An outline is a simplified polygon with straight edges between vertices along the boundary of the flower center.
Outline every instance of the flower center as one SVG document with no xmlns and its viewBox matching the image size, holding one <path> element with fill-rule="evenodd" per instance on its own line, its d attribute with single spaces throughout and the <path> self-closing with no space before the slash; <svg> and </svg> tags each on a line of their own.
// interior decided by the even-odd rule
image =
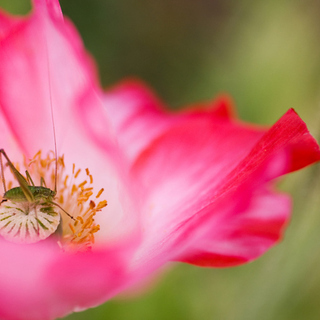
<svg viewBox="0 0 320 320">
<path fill-rule="evenodd" d="M 57 239 L 58 245 L 65 251 L 73 250 L 82 251 L 90 249 L 94 243 L 94 235 L 101 227 L 94 222 L 95 215 L 107 205 L 107 200 L 99 201 L 103 188 L 94 196 L 93 178 L 88 168 L 82 172 L 73 164 L 72 172 L 67 174 L 63 156 L 56 160 L 54 155 L 51 151 L 44 158 L 40 150 L 28 164 L 25 159 L 23 165 L 27 170 L 25 179 L 27 186 L 12 187 L 17 184 L 17 180 L 5 181 L 6 191 L 1 200 L 0 211 L 0 234 L 9 241 L 21 243 L 34 243 L 49 237 Z M 27 199 L 24 188 L 28 188 L 32 196 L 32 200 Z M 15 168 L 19 170 L 20 164 L 14 164 Z M 41 186 L 36 186 L 39 180 Z"/>
</svg>

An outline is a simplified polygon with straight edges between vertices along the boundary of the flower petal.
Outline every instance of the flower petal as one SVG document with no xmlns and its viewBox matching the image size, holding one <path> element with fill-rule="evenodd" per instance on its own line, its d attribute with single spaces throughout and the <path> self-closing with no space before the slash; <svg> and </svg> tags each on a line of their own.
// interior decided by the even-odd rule
<svg viewBox="0 0 320 320">
<path fill-rule="evenodd" d="M 137 80 L 127 80 L 105 92 L 103 100 L 112 125 L 121 147 L 125 151 L 127 156 L 130 161 L 134 161 L 144 149 L 148 147 L 151 142 L 166 131 L 171 129 L 171 127 L 191 117 L 216 117 L 228 119 L 234 116 L 232 104 L 229 97 L 225 96 L 220 97 L 210 104 L 197 105 L 190 107 L 188 111 L 172 113 L 166 110 L 164 105 L 146 86 Z"/>
<path fill-rule="evenodd" d="M 208 267 L 222 267 L 233 266 L 248 262 L 258 257 L 277 242 L 281 237 L 283 229 L 289 218 L 291 206 L 291 202 L 288 196 L 276 194 L 266 190 L 260 194 L 254 193 L 250 205 L 244 210 L 239 208 L 244 205 L 239 203 L 233 209 L 237 214 L 227 214 L 224 220 L 217 225 L 206 228 L 197 241 L 190 243 L 184 254 L 183 252 L 177 260 Z M 207 208 L 208 212 L 221 211 L 223 205 L 220 201 L 219 206 L 212 206 Z M 247 200 L 248 194 L 237 194 L 237 197 L 245 196 Z M 226 202 L 223 207 L 229 207 Z M 190 225 L 188 231 L 190 234 Z M 200 224 L 199 220 L 196 224 Z M 226 200 L 230 202 L 230 199 Z"/>
<path fill-rule="evenodd" d="M 126 268 L 139 234 L 136 228 L 139 221 L 124 173 L 126 169 L 116 162 L 122 157 L 109 130 L 107 115 L 100 100 L 99 88 L 96 84 L 95 74 L 91 60 L 84 50 L 80 38 L 70 23 L 62 19 L 58 1 L 43 1 L 37 0 L 32 15 L 15 21 L 9 17 L 0 16 L 0 20 L 6 27 L 2 28 L 0 40 L 0 101 L 1 110 L 0 124 L 4 124 L 4 131 L 1 137 L 2 145 L 12 160 L 17 161 L 24 154 L 31 156 L 40 149 L 47 151 L 54 148 L 52 128 L 51 103 L 53 109 L 59 154 L 65 153 L 66 168 L 72 168 L 72 163 L 81 168 L 89 168 L 94 180 L 96 191 L 104 187 L 108 205 L 105 212 L 101 212 L 99 224 L 104 231 L 97 244 L 101 253 L 92 253 L 89 260 L 85 263 L 84 255 L 71 258 L 66 255 L 57 255 L 52 248 L 40 249 L 35 253 L 33 247 L 25 248 L 24 254 L 19 255 L 24 248 L 1 242 L 0 248 L 3 252 L 3 256 L 10 252 L 6 266 L 1 269 L 0 280 L 1 292 L 7 292 L 6 299 L 0 303 L 0 314 L 7 318 L 18 319 L 50 319 L 61 316 L 77 307 L 86 307 L 96 305 L 129 280 L 127 276 L 120 276 L 120 272 Z M 14 271 L 20 265 L 28 269 L 16 279 L 25 278 L 18 287 L 18 280 L 9 284 L 14 274 L 7 275 L 11 267 Z M 83 282 L 97 292 L 84 302 L 82 297 L 83 291 L 75 293 Z M 63 288 L 68 292 L 73 291 L 73 297 L 61 299 Z M 104 244 L 108 236 L 109 248 L 114 248 L 116 244 L 118 249 L 105 249 Z M 30 284 L 28 279 L 32 280 L 33 289 L 27 295 Z M 18 140 L 17 147 L 11 145 L 11 140 Z M 41 258 L 34 257 L 40 255 L 44 250 L 48 253 Z M 52 277 L 46 275 L 46 271 L 53 269 Z M 58 287 L 56 282 L 59 276 L 61 280 Z M 77 262 L 88 268 L 78 266 L 76 270 Z M 99 277 L 104 280 L 103 284 L 98 282 Z M 104 135 L 104 140 L 100 139 L 102 130 Z M 85 272 L 91 271 L 91 279 Z M 73 271 L 77 278 L 70 277 Z M 120 248 L 119 241 L 124 244 Z"/>
<path fill-rule="evenodd" d="M 91 93 L 96 95 L 99 90 L 96 84 L 95 73 L 91 60 L 84 51 L 81 40 L 71 24 L 67 20 L 63 20 L 59 7 L 58 1 L 35 1 L 36 6 L 33 13 L 28 17 L 19 20 L 12 28 L 8 28 L 5 36 L 1 39 L 0 58 L 2 62 L 0 68 L 0 95 L 1 107 L 14 133 L 28 155 L 32 155 L 45 146 L 50 146 L 53 150 L 53 138 L 52 127 L 47 125 L 52 123 L 51 114 L 51 105 L 53 106 L 56 123 L 57 142 L 60 146 L 71 134 L 76 139 L 75 133 L 70 132 L 74 124 L 74 109 L 78 99 L 91 87 Z"/>
<path fill-rule="evenodd" d="M 144 86 L 137 81 L 131 80 L 120 84 L 105 93 L 103 101 L 116 135 L 123 150 L 127 153 L 127 157 L 132 161 L 141 152 L 158 133 L 163 131 L 172 120 L 163 109 L 161 104 L 155 96 Z"/>
<path fill-rule="evenodd" d="M 123 177 L 126 170 L 121 160 L 122 156 L 111 130 L 106 112 L 100 100 L 100 90 L 96 82 L 95 72 L 91 59 L 84 50 L 81 40 L 71 23 L 63 19 L 58 1 L 35 1 L 35 10 L 29 17 L 20 20 L 11 28 L 6 29 L 7 34 L 0 42 L 0 106 L 7 121 L 23 152 L 27 156 L 32 156 L 41 149 L 45 152 L 54 149 L 53 133 L 51 111 L 52 105 L 55 122 L 55 129 L 59 154 L 65 154 L 65 161 L 68 169 L 72 170 L 72 163 L 83 169 L 88 168 L 94 178 L 96 193 L 103 187 L 109 203 L 107 210 L 110 213 L 99 222 L 113 231 L 109 235 L 119 229 L 113 226 L 125 219 L 126 224 L 137 223 L 131 206 L 130 213 L 134 218 L 130 219 L 126 216 L 120 202 L 120 198 L 130 198 L 127 194 L 128 184 Z M 122 234 L 126 233 L 126 229 L 122 228 Z M 17 159 L 8 153 L 13 160 Z"/>
<path fill-rule="evenodd" d="M 236 120 L 229 99 L 223 96 L 213 103 L 196 110 L 174 113 L 165 112 L 160 102 L 146 89 L 135 82 L 127 83 L 103 95 L 97 85 L 94 67 L 71 23 L 63 19 L 58 0 L 34 0 L 35 10 L 28 18 L 17 19 L 0 14 L 0 102 L 1 109 L 0 124 L 4 124 L 3 146 L 11 152 L 13 140 L 13 159 L 21 152 L 30 155 L 43 148 L 53 149 L 51 107 L 57 121 L 55 126 L 59 150 L 66 153 L 66 164 L 70 167 L 74 161 L 79 167 L 89 167 L 94 176 L 97 188 L 105 187 L 109 203 L 108 211 L 99 222 L 104 233 L 93 253 L 63 254 L 46 242 L 26 247 L 0 242 L 0 255 L 7 257 L 0 270 L 0 295 L 5 297 L 0 301 L 0 316 L 9 319 L 49 319 L 101 303 L 169 260 L 177 260 L 205 266 L 230 266 L 252 260 L 260 255 L 278 240 L 289 215 L 290 205 L 288 197 L 271 191 L 271 179 L 302 167 L 320 159 L 319 148 L 299 117 L 291 110 L 269 130 L 242 124 Z"/>
<path fill-rule="evenodd" d="M 73 310 L 78 310 L 95 305 L 114 295 L 128 281 L 126 267 L 127 256 L 130 252 L 128 245 L 125 250 L 119 247 L 115 250 L 107 250 L 77 254 L 62 254 L 57 247 L 45 242 L 34 245 L 17 245 L 1 240 L 0 253 L 5 259 L 1 265 L 0 274 L 0 293 L 2 298 L 0 305 L 0 319 L 17 320 L 26 320 L 30 319 L 39 320 L 54 319 L 65 315 Z"/>
<path fill-rule="evenodd" d="M 227 243 L 230 249 L 233 245 L 238 247 L 236 234 L 242 233 L 241 245 L 247 245 L 238 252 L 237 260 L 230 264 L 237 264 L 255 258 L 277 241 L 288 217 L 290 206 L 287 198 L 267 191 L 270 180 L 319 160 L 320 154 L 318 145 L 308 132 L 304 123 L 293 110 L 289 111 L 266 133 L 233 122 L 207 118 L 190 118 L 179 126 L 174 127 L 156 140 L 149 148 L 144 151 L 133 167 L 133 175 L 145 188 L 141 189 L 141 196 L 146 204 L 144 208 L 144 223 L 145 237 L 137 259 L 139 264 L 155 257 L 162 252 L 167 259 L 179 259 L 203 265 L 223 265 L 220 255 L 224 257 L 225 265 L 229 265 L 228 259 L 234 259 L 234 253 L 228 249 L 214 252 L 214 247 L 206 247 L 212 238 L 220 240 L 216 242 Z M 256 221 L 255 236 L 249 232 L 247 238 L 241 230 L 245 229 L 248 215 L 253 217 L 250 221 Z M 272 224 L 272 238 L 266 237 L 261 223 L 269 229 Z M 267 214 L 275 203 L 280 204 L 271 214 Z M 219 230 L 227 230 L 221 237 Z M 262 213 L 263 219 L 259 218 L 258 213 Z M 216 253 L 217 261 L 212 258 Z M 255 229 L 253 224 L 249 229 Z"/>
</svg>

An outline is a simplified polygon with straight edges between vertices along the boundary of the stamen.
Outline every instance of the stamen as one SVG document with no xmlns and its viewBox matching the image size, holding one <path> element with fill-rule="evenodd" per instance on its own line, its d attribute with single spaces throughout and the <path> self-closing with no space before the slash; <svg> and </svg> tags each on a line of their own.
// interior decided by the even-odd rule
<svg viewBox="0 0 320 320">
<path fill-rule="evenodd" d="M 80 188 L 84 186 L 87 182 L 86 180 L 84 181 L 78 185 L 78 188 Z"/>
<path fill-rule="evenodd" d="M 100 230 L 100 226 L 98 225 L 94 227 L 93 227 L 90 232 L 92 234 Z"/>
<path fill-rule="evenodd" d="M 64 187 L 67 187 L 67 181 L 69 177 L 69 175 L 66 175 L 64 182 L 63 181 Z"/>
<path fill-rule="evenodd" d="M 60 205 L 63 210 L 53 206 L 48 205 L 39 207 L 37 214 L 39 220 L 45 214 L 47 215 L 45 219 L 40 221 L 41 224 L 32 222 L 23 229 L 23 226 L 11 227 L 12 218 L 3 221 L 2 226 L 8 229 L 8 233 L 15 237 L 15 235 L 23 232 L 27 235 L 36 233 L 38 227 L 41 232 L 50 225 L 50 221 L 56 217 L 61 217 L 61 226 L 62 234 L 57 240 L 57 245 L 64 251 L 75 250 L 77 251 L 90 250 L 95 241 L 94 234 L 100 230 L 100 226 L 96 224 L 94 219 L 97 213 L 107 206 L 107 200 L 102 200 L 97 204 L 91 199 L 94 195 L 93 178 L 88 168 L 84 170 L 89 179 L 80 182 L 76 181 L 80 174 L 81 169 L 77 169 L 75 164 L 72 165 L 72 175 L 64 173 L 66 170 L 63 156 L 56 159 L 54 152 L 49 152 L 44 158 L 40 150 L 30 161 L 25 160 L 24 167 L 27 168 L 30 175 L 36 186 L 40 185 L 40 177 L 43 177 L 48 189 L 54 190 L 55 179 L 57 179 L 57 193 L 53 200 Z M 8 190 L 17 185 L 17 181 L 6 180 Z M 99 198 L 105 189 L 101 188 L 95 196 L 95 198 Z M 57 178 L 55 175 L 55 160 L 57 164 Z M 18 169 L 20 165 L 15 163 L 14 166 Z M 8 215 L 0 217 L 3 219 Z M 25 173 L 25 170 L 20 171 Z"/>
<path fill-rule="evenodd" d="M 42 167 L 45 168 L 46 168 L 47 164 L 47 161 L 46 160 L 42 160 L 42 158 L 40 162 Z"/>
<path fill-rule="evenodd" d="M 77 188 L 75 184 L 73 184 L 71 192 L 71 196 L 72 195 L 77 191 Z"/>
<path fill-rule="evenodd" d="M 84 221 L 83 218 L 80 216 L 78 216 L 77 218 L 83 225 Z"/>
<path fill-rule="evenodd" d="M 28 165 L 29 166 L 30 166 L 36 161 L 38 161 L 36 159 L 32 159 L 32 161 L 31 159 Z"/>
<path fill-rule="evenodd" d="M 33 160 L 35 160 L 37 158 L 41 157 L 41 150 L 40 150 L 34 155 Z M 31 161 L 32 161 L 32 160 L 31 159 Z"/>
<path fill-rule="evenodd" d="M 100 210 L 105 207 L 107 206 L 107 202 L 108 201 L 104 200 L 100 202 L 99 202 L 96 208 L 96 210 Z"/>
<path fill-rule="evenodd" d="M 73 234 L 75 234 L 75 230 L 72 224 L 70 223 L 69 222 L 69 226 Z"/>
<path fill-rule="evenodd" d="M 101 190 L 100 188 L 100 190 L 96 196 L 96 198 L 99 198 L 102 193 L 103 193 L 104 189 L 103 187 Z"/>
<path fill-rule="evenodd" d="M 64 155 L 62 155 L 62 156 L 58 158 L 58 164 L 59 164 L 64 168 L 65 168 L 64 157 Z"/>
<path fill-rule="evenodd" d="M 83 192 L 92 191 L 93 189 L 93 187 L 88 187 L 90 188 L 83 188 Z"/>
<path fill-rule="evenodd" d="M 78 169 L 75 175 L 74 174 L 74 178 L 77 178 L 81 171 L 81 169 Z"/>
</svg>

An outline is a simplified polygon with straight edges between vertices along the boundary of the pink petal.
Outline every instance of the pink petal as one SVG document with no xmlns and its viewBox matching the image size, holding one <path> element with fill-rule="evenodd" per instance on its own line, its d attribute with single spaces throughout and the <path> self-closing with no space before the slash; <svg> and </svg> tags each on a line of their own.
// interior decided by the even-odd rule
<svg viewBox="0 0 320 320">
<path fill-rule="evenodd" d="M 144 241 L 137 257 L 138 264 L 154 259 L 161 260 L 161 253 L 163 259 L 181 260 L 204 265 L 222 266 L 239 264 L 257 257 L 278 240 L 289 215 L 290 209 L 288 198 L 268 191 L 270 180 L 319 160 L 320 154 L 318 145 L 308 132 L 306 126 L 293 110 L 289 110 L 267 133 L 249 128 L 233 122 L 207 118 L 190 118 L 166 132 L 144 151 L 133 168 L 134 177 L 145 187 L 141 192 L 145 204 L 144 211 Z M 265 228 L 269 230 L 268 234 L 273 236 L 265 236 Z"/>
<path fill-rule="evenodd" d="M 15 245 L 1 240 L 0 253 L 4 258 L 0 271 L 0 293 L 2 298 L 0 305 L 0 319 L 24 320 L 33 319 L 45 320 L 61 317 L 73 310 L 86 308 L 97 304 L 112 296 L 128 281 L 125 261 L 130 250 L 127 245 L 126 251 L 119 247 L 115 250 L 107 250 L 77 254 L 62 254 L 56 247 L 44 242 L 33 245 Z"/>
<path fill-rule="evenodd" d="M 7 33 L 11 31 L 9 30 L 14 30 L 15 27 L 18 26 L 18 28 L 21 21 L 21 18 L 12 17 L 1 11 L 1 8 L 0 11 L 0 41 L 9 34 Z"/>
<path fill-rule="evenodd" d="M 80 167 L 88 167 L 94 176 L 97 189 L 105 187 L 109 205 L 100 222 L 103 231 L 94 252 L 82 254 L 62 254 L 48 242 L 26 247 L 1 242 L 0 254 L 7 258 L 0 271 L 0 317 L 10 319 L 51 319 L 76 309 L 86 308 L 103 302 L 169 260 L 178 260 L 205 266 L 225 266 L 236 265 L 258 257 L 278 240 L 289 215 L 290 205 L 288 197 L 272 191 L 272 179 L 320 159 L 319 148 L 299 117 L 291 110 L 268 131 L 236 121 L 229 99 L 223 96 L 211 104 L 185 112 L 171 113 L 164 111 L 161 103 L 143 86 L 134 82 L 124 84 L 103 95 L 96 83 L 95 69 L 76 31 L 68 20 L 63 20 L 58 0 L 34 0 L 35 9 L 29 18 L 16 19 L 0 14 L 0 23 L 0 123 L 4 129 L 2 144 L 15 160 L 22 152 L 30 156 L 40 149 L 53 149 L 51 121 L 51 103 L 54 112 L 59 153 L 65 153 L 68 168 L 75 162 Z"/>
<path fill-rule="evenodd" d="M 138 234 L 137 226 L 139 221 L 135 211 L 134 199 L 130 195 L 130 188 L 124 174 L 127 170 L 118 162 L 122 157 L 109 130 L 108 118 L 100 99 L 99 89 L 96 85 L 95 75 L 90 58 L 85 53 L 80 38 L 70 23 L 62 19 L 58 1 L 43 1 L 38 0 L 34 11 L 30 17 L 10 22 L 10 17 L 0 17 L 3 26 L 0 41 L 0 102 L 1 107 L 0 122 L 3 126 L 2 144 L 13 161 L 20 159 L 22 154 L 33 155 L 39 148 L 45 152 L 54 148 L 50 107 L 52 101 L 59 154 L 65 153 L 65 157 L 67 168 L 72 167 L 72 163 L 81 168 L 89 168 L 94 178 L 96 192 L 103 186 L 109 204 L 105 211 L 100 214 L 101 236 L 97 245 L 102 251 L 86 255 L 73 256 L 59 255 L 51 248 L 43 247 L 46 254 L 41 259 L 42 249 L 24 248 L 4 243 L 0 246 L 4 256 L 11 252 L 0 276 L 1 290 L 8 293 L 5 300 L 0 303 L 0 315 L 14 319 L 50 319 L 61 316 L 77 307 L 82 308 L 95 305 L 108 297 L 132 280 L 125 276 L 124 271 L 129 262 Z M 15 276 L 10 270 L 23 265 L 28 269 L 16 278 L 21 280 L 19 285 L 14 281 L 10 284 L 11 278 Z M 84 301 L 83 291 L 76 292 L 82 286 L 94 291 L 91 298 Z M 103 250 L 105 240 L 109 240 L 109 247 L 117 245 L 117 249 Z M 35 287 L 27 294 L 30 285 L 29 278 Z M 66 297 L 65 293 L 72 291 L 74 295 Z M 124 245 L 119 247 L 119 240 Z M 51 270 L 50 274 L 46 275 L 47 270 Z M 103 131 L 104 139 L 100 139 Z"/>
<path fill-rule="evenodd" d="M 170 118 L 163 109 L 160 101 L 144 86 L 137 81 L 127 81 L 107 91 L 104 95 L 104 104 L 112 125 L 122 148 L 126 152 L 127 156 L 130 160 L 134 160 L 137 155 L 150 143 L 150 141 L 172 123 L 173 119 Z"/>
<path fill-rule="evenodd" d="M 216 117 L 228 119 L 234 117 L 234 111 L 230 99 L 226 96 L 222 96 L 212 103 L 208 104 L 192 106 L 188 111 L 174 113 L 166 110 L 164 104 L 143 84 L 139 81 L 135 80 L 128 80 L 105 92 L 103 101 L 110 120 L 121 147 L 125 151 L 127 156 L 130 161 L 134 161 L 145 148 L 155 139 L 173 126 L 192 117 Z"/>
<path fill-rule="evenodd" d="M 66 167 L 71 170 L 73 162 L 82 169 L 89 168 L 94 178 L 96 193 L 103 187 L 109 203 L 108 214 L 99 223 L 104 226 L 108 226 L 112 232 L 107 236 L 114 237 L 120 235 L 113 235 L 119 228 L 114 227 L 120 223 L 132 229 L 136 227 L 136 217 L 128 218 L 128 214 L 132 215 L 134 204 L 126 213 L 119 200 L 126 197 L 130 203 L 129 185 L 124 176 L 126 170 L 122 161 L 122 155 L 110 129 L 108 117 L 100 98 L 100 89 L 96 84 L 95 71 L 91 61 L 84 49 L 80 38 L 70 22 L 63 20 L 59 6 L 58 1 L 35 1 L 36 6 L 33 14 L 29 18 L 20 19 L 13 29 L 7 29 L 7 34 L 0 42 L 0 105 L 13 134 L 18 141 L 24 153 L 28 156 L 32 156 L 40 149 L 45 152 L 54 149 L 53 134 L 51 114 L 51 101 L 54 115 L 58 150 L 59 155 L 65 154 Z M 125 234 L 128 229 L 122 228 L 120 233 Z"/>
<path fill-rule="evenodd" d="M 36 7 L 33 14 L 29 17 L 25 18 L 14 24 L 14 28 L 8 29 L 5 37 L 1 40 L 0 55 L 1 62 L 0 71 L 0 91 L 1 107 L 13 131 L 28 154 L 32 155 L 45 146 L 53 150 L 53 136 L 52 129 L 48 124 L 52 123 L 51 118 L 51 103 L 52 103 L 56 120 L 57 144 L 62 145 L 65 140 L 73 138 L 73 142 L 78 139 L 77 132 L 70 132 L 71 128 L 76 125 L 74 118 L 77 106 L 77 100 L 81 98 L 85 92 L 96 96 L 96 100 L 99 101 L 97 94 L 99 90 L 96 85 L 95 72 L 92 67 L 91 60 L 84 51 L 81 40 L 71 24 L 63 19 L 58 6 L 58 1 L 35 1 Z"/>
<path fill-rule="evenodd" d="M 288 220 L 291 207 L 290 200 L 288 196 L 279 195 L 266 191 L 265 194 L 257 195 L 253 198 L 249 208 L 243 212 L 239 211 L 236 215 L 229 216 L 225 221 L 214 228 L 207 228 L 206 234 L 202 234 L 198 241 L 190 244 L 186 250 L 185 257 L 182 253 L 178 260 L 202 266 L 211 267 L 222 267 L 239 265 L 258 257 L 277 242 L 281 237 L 285 224 Z M 221 207 L 216 209 L 221 211 Z M 211 206 L 210 211 L 214 210 Z"/>
</svg>

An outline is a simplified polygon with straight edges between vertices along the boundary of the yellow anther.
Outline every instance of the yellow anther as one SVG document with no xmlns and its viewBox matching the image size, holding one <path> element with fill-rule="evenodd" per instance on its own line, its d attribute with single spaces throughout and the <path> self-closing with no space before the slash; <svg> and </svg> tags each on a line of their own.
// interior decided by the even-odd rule
<svg viewBox="0 0 320 320">
<path fill-rule="evenodd" d="M 38 160 L 35 159 L 34 159 L 30 160 L 30 162 L 28 164 L 29 167 Z"/>
<path fill-rule="evenodd" d="M 78 169 L 74 176 L 74 178 L 77 178 L 81 171 L 81 169 Z"/>
<path fill-rule="evenodd" d="M 92 195 L 93 195 L 93 192 L 91 191 L 89 191 L 83 194 L 88 198 Z"/>
<path fill-rule="evenodd" d="M 71 196 L 72 195 L 78 190 L 75 184 L 73 184 L 71 192 Z"/>
<path fill-rule="evenodd" d="M 77 217 L 77 218 L 81 223 L 82 225 L 84 222 L 84 221 L 82 217 L 80 216 Z M 76 222 L 77 222 L 77 221 L 76 220 Z"/>
<path fill-rule="evenodd" d="M 103 193 L 104 189 L 103 187 L 101 190 L 100 188 L 100 190 L 96 196 L 96 198 L 99 198 L 102 193 Z"/>
<path fill-rule="evenodd" d="M 84 181 L 78 185 L 78 188 L 80 188 L 84 186 L 87 182 L 86 180 Z"/>
<path fill-rule="evenodd" d="M 107 206 L 107 201 L 105 200 L 101 201 L 100 201 L 97 206 L 96 209 L 97 210 L 99 210 Z"/>
<path fill-rule="evenodd" d="M 69 226 L 73 234 L 75 234 L 75 230 L 72 224 L 70 223 L 69 222 Z"/>
<path fill-rule="evenodd" d="M 42 159 L 40 161 L 41 166 L 44 168 L 47 166 L 47 161 Z"/>
<path fill-rule="evenodd" d="M 69 175 L 66 175 L 65 180 L 64 178 L 64 183 L 63 183 L 66 188 L 67 186 L 67 181 L 69 177 Z"/>
<path fill-rule="evenodd" d="M 93 233 L 95 233 L 100 230 L 100 225 L 96 225 L 96 226 L 92 228 L 89 232 L 92 234 Z"/>
<path fill-rule="evenodd" d="M 84 196 L 79 197 L 77 200 L 79 203 L 85 201 L 87 201 L 89 198 L 88 197 L 84 195 Z"/>
<path fill-rule="evenodd" d="M 33 159 L 36 159 L 37 157 L 40 158 L 41 156 L 41 150 L 40 150 L 34 155 Z"/>
<path fill-rule="evenodd" d="M 93 222 L 92 216 L 90 216 L 83 225 L 82 228 L 84 229 L 88 227 L 90 227 Z"/>
</svg>

